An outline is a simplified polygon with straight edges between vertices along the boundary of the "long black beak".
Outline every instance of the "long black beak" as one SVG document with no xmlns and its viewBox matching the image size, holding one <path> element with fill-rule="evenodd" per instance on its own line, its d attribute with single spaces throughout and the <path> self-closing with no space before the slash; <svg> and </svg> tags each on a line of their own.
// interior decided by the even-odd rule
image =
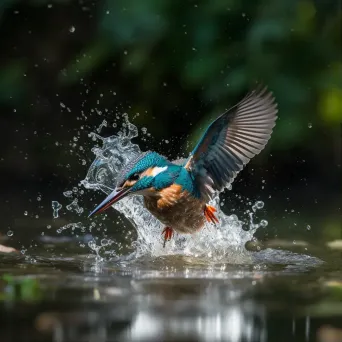
<svg viewBox="0 0 342 342">
<path fill-rule="evenodd" d="M 130 188 L 125 188 L 117 190 L 116 188 L 111 194 L 110 194 L 106 197 L 104 201 L 99 204 L 90 214 L 88 217 L 90 217 L 97 213 L 101 213 L 107 209 L 115 203 L 126 196 L 130 193 Z"/>
</svg>

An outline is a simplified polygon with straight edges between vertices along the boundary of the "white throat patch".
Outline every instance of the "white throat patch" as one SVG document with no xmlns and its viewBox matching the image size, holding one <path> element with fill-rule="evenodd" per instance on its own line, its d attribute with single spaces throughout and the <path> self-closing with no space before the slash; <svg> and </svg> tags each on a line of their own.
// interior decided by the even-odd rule
<svg viewBox="0 0 342 342">
<path fill-rule="evenodd" d="M 165 172 L 163 171 L 167 170 L 168 167 L 166 166 L 164 167 L 154 167 L 152 171 L 152 176 L 154 177 L 161 173 L 161 172 Z"/>
</svg>

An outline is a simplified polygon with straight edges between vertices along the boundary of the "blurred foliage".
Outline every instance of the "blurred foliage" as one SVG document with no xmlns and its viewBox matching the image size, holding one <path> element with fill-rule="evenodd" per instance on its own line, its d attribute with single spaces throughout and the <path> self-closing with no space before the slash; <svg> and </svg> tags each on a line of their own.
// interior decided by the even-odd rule
<svg viewBox="0 0 342 342">
<path fill-rule="evenodd" d="M 232 105 L 232 96 L 239 96 L 258 80 L 268 85 L 274 92 L 279 102 L 280 116 L 273 143 L 280 148 L 303 144 L 310 135 L 307 128 L 310 122 L 314 128 L 322 123 L 332 126 L 342 121 L 342 65 L 340 52 L 341 24 L 341 13 L 337 3 L 330 1 L 295 0 L 229 1 L 216 0 L 212 1 L 104 0 L 94 9 L 89 2 L 79 2 L 79 6 L 95 15 L 98 20 L 97 34 L 75 55 L 61 71 L 58 78 L 60 83 L 65 86 L 80 82 L 81 78 L 90 74 L 109 59 L 119 61 L 122 77 L 135 77 L 147 98 L 158 95 L 163 84 L 172 76 L 177 84 L 187 93 L 199 93 L 203 101 L 213 101 L 221 106 Z M 0 101 L 22 99 L 25 83 L 18 78 L 28 66 L 22 61 L 14 61 L 10 64 L 2 65 L 0 71 Z M 71 3 L 71 0 L 58 1 L 30 0 L 30 6 L 56 6 Z M 2 1 L 0 12 L 19 1 L 14 0 Z M 147 106 L 142 103 L 135 103 L 136 108 Z M 215 105 L 211 111 L 218 113 Z"/>
<path fill-rule="evenodd" d="M 2 284 L 0 292 L 0 300 L 7 301 L 21 300 L 24 301 L 36 301 L 40 299 L 42 294 L 41 288 L 39 283 L 37 279 L 28 278 L 16 277 L 6 274 L 1 277 L 0 281 Z"/>
</svg>

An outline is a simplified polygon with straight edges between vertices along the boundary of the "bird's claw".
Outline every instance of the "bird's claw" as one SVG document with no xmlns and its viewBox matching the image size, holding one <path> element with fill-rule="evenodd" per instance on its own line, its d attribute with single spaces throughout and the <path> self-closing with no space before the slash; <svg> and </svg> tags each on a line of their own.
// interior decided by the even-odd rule
<svg viewBox="0 0 342 342">
<path fill-rule="evenodd" d="M 208 222 L 210 222 L 214 223 L 214 224 L 219 222 L 219 221 L 215 215 L 214 213 L 217 211 L 215 207 L 208 205 L 206 205 L 204 209 L 204 214 Z"/>
<path fill-rule="evenodd" d="M 164 234 L 164 242 L 163 247 L 165 248 L 166 241 L 171 240 L 172 236 L 173 236 L 173 232 L 172 228 L 168 227 L 165 227 L 162 233 L 163 236 Z"/>
</svg>

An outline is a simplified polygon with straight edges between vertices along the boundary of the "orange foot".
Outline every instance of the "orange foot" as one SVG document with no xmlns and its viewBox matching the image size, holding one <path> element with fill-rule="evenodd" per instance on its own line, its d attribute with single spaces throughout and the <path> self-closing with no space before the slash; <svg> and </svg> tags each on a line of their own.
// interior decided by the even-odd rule
<svg viewBox="0 0 342 342">
<path fill-rule="evenodd" d="M 214 224 L 219 222 L 219 221 L 215 215 L 214 213 L 217 211 L 213 206 L 207 205 L 206 205 L 204 209 L 204 214 L 208 222 L 210 222 L 214 223 Z"/>
<path fill-rule="evenodd" d="M 173 236 L 173 232 L 172 228 L 168 227 L 165 227 L 162 233 L 162 236 L 164 233 L 164 242 L 163 247 L 165 248 L 166 241 L 171 240 L 172 236 Z"/>
</svg>

